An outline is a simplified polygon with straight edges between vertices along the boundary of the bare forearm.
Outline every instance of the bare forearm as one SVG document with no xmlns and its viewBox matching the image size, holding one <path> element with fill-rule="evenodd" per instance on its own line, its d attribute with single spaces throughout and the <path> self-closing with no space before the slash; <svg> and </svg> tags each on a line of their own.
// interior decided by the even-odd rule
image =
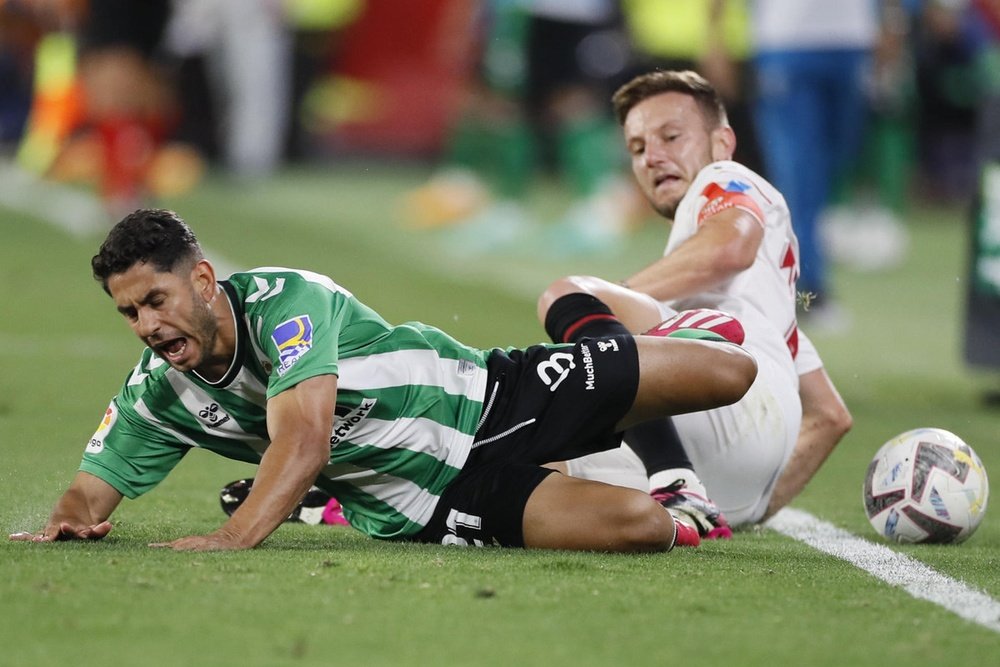
<svg viewBox="0 0 1000 667">
<path fill-rule="evenodd" d="M 265 539 L 289 516 L 308 490 L 328 460 L 328 455 L 317 455 L 315 447 L 291 445 L 285 446 L 281 443 L 272 443 L 268 453 L 262 461 L 255 479 L 252 492 L 245 502 L 219 530 L 229 535 L 242 547 L 254 547 Z"/>
<path fill-rule="evenodd" d="M 104 481 L 88 473 L 80 472 L 57 502 L 47 524 L 58 526 L 60 522 L 84 525 L 93 525 L 107 520 L 122 499 L 121 495 Z"/>
<path fill-rule="evenodd" d="M 629 288 L 648 295 L 659 301 L 670 301 L 683 298 L 706 291 L 720 284 L 732 276 L 733 272 L 726 268 L 698 256 L 693 252 L 682 252 L 683 247 L 673 254 L 641 270 L 624 281 Z"/>
<path fill-rule="evenodd" d="M 101 539 L 111 531 L 111 525 L 107 520 L 122 499 L 122 495 L 107 483 L 88 473 L 78 472 L 73 481 L 57 502 L 43 530 L 37 533 L 25 532 L 11 534 L 11 539 L 25 541 L 47 542 L 56 540 L 79 539 Z"/>
<path fill-rule="evenodd" d="M 764 518 L 771 516 L 797 496 L 812 478 L 842 438 L 852 426 L 852 416 L 824 369 L 820 368 L 800 377 L 800 394 L 803 412 L 799 435 L 791 457 L 777 482 Z"/>
<path fill-rule="evenodd" d="M 333 375 L 322 375 L 308 379 L 270 399 L 267 408 L 267 421 L 272 440 L 262 459 L 252 490 L 247 499 L 225 524 L 208 535 L 194 535 L 151 545 L 181 550 L 212 550 L 252 548 L 264 540 L 289 516 L 329 459 L 329 441 L 336 398 L 337 378 Z"/>
<path fill-rule="evenodd" d="M 761 226 L 753 217 L 736 209 L 729 209 L 707 220 L 696 234 L 676 247 L 667 255 L 630 277 L 626 282 L 630 288 L 649 295 L 659 301 L 668 301 L 692 296 L 713 289 L 752 265 L 763 234 Z"/>
<path fill-rule="evenodd" d="M 816 424 L 808 427 L 804 424 L 792 454 L 773 491 L 764 519 L 768 518 L 796 497 L 813 477 L 828 457 L 840 439 L 841 435 L 823 428 Z"/>
</svg>

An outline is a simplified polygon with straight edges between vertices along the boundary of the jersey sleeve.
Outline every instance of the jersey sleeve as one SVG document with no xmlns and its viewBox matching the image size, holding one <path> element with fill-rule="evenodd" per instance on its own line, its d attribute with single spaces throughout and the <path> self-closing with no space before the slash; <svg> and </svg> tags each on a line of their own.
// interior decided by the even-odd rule
<svg viewBox="0 0 1000 667">
<path fill-rule="evenodd" d="M 79 470 L 92 474 L 106 482 L 128 498 L 135 498 L 149 491 L 164 479 L 190 449 L 189 445 L 171 437 L 167 431 L 158 429 L 146 423 L 134 408 L 117 396 L 111 401 L 97 430 L 86 446 Z"/>
<path fill-rule="evenodd" d="M 699 195 L 697 207 L 697 222 L 699 226 L 707 219 L 728 209 L 735 208 L 751 214 L 762 226 L 766 225 L 765 209 L 768 204 L 767 198 L 756 183 L 752 172 L 735 163 L 714 163 L 702 171 L 693 187 Z"/>
<path fill-rule="evenodd" d="M 270 366 L 266 395 L 268 399 L 311 377 L 327 374 L 337 375 L 342 328 L 353 297 L 330 281 L 309 281 L 290 274 L 286 279 L 280 294 L 259 304 L 251 304 L 247 311 L 252 321 L 260 321 L 255 335 L 257 347 L 269 358 Z"/>
<path fill-rule="evenodd" d="M 797 375 L 801 376 L 823 367 L 823 363 L 814 345 L 802 330 L 798 328 L 798 349 L 794 360 Z"/>
</svg>

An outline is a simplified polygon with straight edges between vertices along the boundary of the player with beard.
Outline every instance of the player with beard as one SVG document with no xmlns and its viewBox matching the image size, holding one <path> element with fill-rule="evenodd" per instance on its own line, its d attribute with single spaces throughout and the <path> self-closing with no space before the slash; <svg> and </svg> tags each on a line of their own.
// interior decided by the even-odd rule
<svg viewBox="0 0 1000 667">
<path fill-rule="evenodd" d="M 785 200 L 764 178 L 731 159 L 737 142 L 717 93 L 703 77 L 691 71 L 657 71 L 637 77 L 615 92 L 613 102 L 638 185 L 657 212 L 673 222 L 663 256 L 624 281 L 616 282 L 576 275 L 556 281 L 539 299 L 539 316 L 553 340 L 563 342 L 627 331 L 642 332 L 683 310 L 675 325 L 715 328 L 719 310 L 736 317 L 745 331 L 744 347 L 754 354 L 760 367 L 757 379 L 744 398 L 731 405 L 644 425 L 624 437 L 629 446 L 567 463 L 570 474 L 646 489 L 672 511 L 695 521 L 704 537 L 730 537 L 731 527 L 758 522 L 772 515 L 801 491 L 849 428 L 852 420 L 811 342 L 796 326 L 798 246 Z"/>
<path fill-rule="evenodd" d="M 194 446 L 259 466 L 252 491 L 222 526 L 208 534 L 179 536 L 153 545 L 180 550 L 246 549 L 258 545 L 287 518 L 314 484 L 337 498 L 350 525 L 375 538 L 439 543 L 614 551 L 652 551 L 699 543 L 698 531 L 675 519 L 644 492 L 560 475 L 542 464 L 619 446 L 624 427 L 662 416 L 734 403 L 748 390 L 757 371 L 753 357 L 738 346 L 657 336 L 610 335 L 575 344 L 484 350 L 463 345 L 438 329 L 416 322 L 393 326 L 325 275 L 273 266 L 237 273 L 220 282 L 187 224 L 171 211 L 139 209 L 112 228 L 92 263 L 93 272 L 131 329 L 147 346 L 85 449 L 80 469 L 40 532 L 12 534 L 11 539 L 36 542 L 104 538 L 111 529 L 109 518 L 124 497 L 134 498 L 154 488 Z"/>
</svg>

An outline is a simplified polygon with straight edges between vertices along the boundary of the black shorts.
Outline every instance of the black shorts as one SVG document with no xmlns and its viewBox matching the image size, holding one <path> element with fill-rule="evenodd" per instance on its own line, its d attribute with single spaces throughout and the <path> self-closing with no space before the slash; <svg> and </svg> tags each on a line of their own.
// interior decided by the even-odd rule
<svg viewBox="0 0 1000 667">
<path fill-rule="evenodd" d="M 540 465 L 615 448 L 622 442 L 616 426 L 633 405 L 639 380 L 638 354 L 633 336 L 626 335 L 584 340 L 574 345 L 537 345 L 524 350 L 494 351 L 488 362 L 488 382 L 483 419 L 477 431 L 472 453 L 457 478 L 443 493 L 430 523 L 414 538 L 419 541 L 449 544 L 523 546 L 522 522 L 524 509 L 531 493 L 551 471 Z"/>
</svg>

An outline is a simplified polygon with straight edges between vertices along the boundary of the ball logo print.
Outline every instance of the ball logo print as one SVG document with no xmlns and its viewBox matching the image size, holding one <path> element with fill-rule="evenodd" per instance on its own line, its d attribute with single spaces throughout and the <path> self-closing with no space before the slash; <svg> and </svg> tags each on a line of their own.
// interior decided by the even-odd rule
<svg viewBox="0 0 1000 667">
<path fill-rule="evenodd" d="M 957 543 L 968 539 L 978 527 L 986 510 L 989 490 L 986 470 L 972 448 L 956 435 L 942 429 L 923 428 L 906 432 L 892 439 L 880 448 L 868 467 L 863 489 L 863 497 L 866 514 L 875 530 L 886 539 L 904 543 Z"/>
</svg>

